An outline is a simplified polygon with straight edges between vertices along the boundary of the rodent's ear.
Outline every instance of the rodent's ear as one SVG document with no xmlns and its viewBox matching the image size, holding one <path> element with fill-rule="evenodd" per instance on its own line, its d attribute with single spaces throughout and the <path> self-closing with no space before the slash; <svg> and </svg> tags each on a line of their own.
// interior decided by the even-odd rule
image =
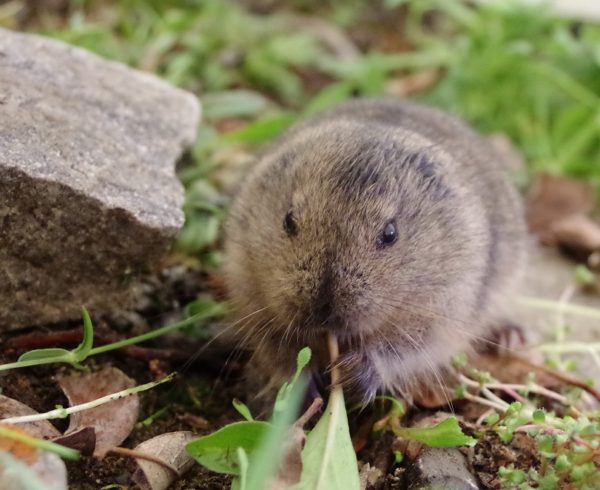
<svg viewBox="0 0 600 490">
<path fill-rule="evenodd" d="M 415 152 L 408 155 L 405 160 L 405 164 L 413 167 L 421 176 L 424 189 L 436 202 L 443 200 L 451 196 L 451 191 L 445 184 L 443 178 L 438 171 L 438 167 L 434 161 L 425 153 Z"/>
<path fill-rule="evenodd" d="M 436 165 L 428 156 L 423 153 L 417 152 L 411 152 L 405 159 L 405 164 L 413 167 L 426 179 L 432 178 L 436 176 Z"/>
</svg>

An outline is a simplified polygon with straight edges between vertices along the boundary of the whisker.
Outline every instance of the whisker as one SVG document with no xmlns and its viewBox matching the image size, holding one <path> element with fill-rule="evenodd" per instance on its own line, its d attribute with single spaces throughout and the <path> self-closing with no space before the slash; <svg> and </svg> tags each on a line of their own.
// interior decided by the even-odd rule
<svg viewBox="0 0 600 490">
<path fill-rule="evenodd" d="M 469 327 L 473 327 L 479 329 L 481 328 L 481 324 L 451 317 L 430 309 L 426 307 L 402 300 L 396 299 L 391 299 L 392 302 L 377 303 L 383 305 L 425 318 L 444 320 L 452 324 L 452 328 L 457 330 L 474 340 L 493 346 L 502 348 L 513 353 L 520 353 L 520 350 L 504 346 L 502 343 L 496 342 L 487 337 L 476 334 L 455 324 L 457 323 Z M 450 328 L 450 325 L 445 323 L 441 325 L 445 328 Z"/>
</svg>

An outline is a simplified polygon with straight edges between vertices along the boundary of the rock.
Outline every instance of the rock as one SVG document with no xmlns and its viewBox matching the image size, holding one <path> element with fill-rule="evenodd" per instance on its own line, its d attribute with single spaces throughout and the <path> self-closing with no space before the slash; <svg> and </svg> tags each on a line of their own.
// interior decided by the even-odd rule
<svg viewBox="0 0 600 490">
<path fill-rule="evenodd" d="M 172 87 L 155 77 L 100 58 L 88 52 L 47 38 L 0 29 L 0 243 L 0 330 L 77 318 L 82 304 L 96 314 L 113 310 L 130 302 L 129 285 L 138 274 L 147 270 L 166 250 L 183 223 L 183 188 L 174 175 L 174 164 L 184 149 L 193 142 L 200 115 L 200 105 L 193 95 Z"/>
<path fill-rule="evenodd" d="M 424 447 L 415 463 L 413 467 L 414 473 L 408 479 L 409 482 L 408 489 L 473 490 L 477 490 L 479 486 L 476 479 L 470 472 L 468 468 L 465 456 L 456 448 L 438 448 Z"/>
<path fill-rule="evenodd" d="M 416 441 L 407 441 L 397 438 L 393 447 L 401 451 L 407 459 L 405 477 L 408 489 L 413 490 L 429 489 L 442 490 L 475 490 L 479 488 L 476 477 L 472 475 L 467 463 L 467 459 L 458 448 L 438 448 L 426 446 Z M 424 416 L 418 416 L 410 422 L 410 427 L 432 427 L 452 414 L 440 412 L 430 415 Z"/>
</svg>

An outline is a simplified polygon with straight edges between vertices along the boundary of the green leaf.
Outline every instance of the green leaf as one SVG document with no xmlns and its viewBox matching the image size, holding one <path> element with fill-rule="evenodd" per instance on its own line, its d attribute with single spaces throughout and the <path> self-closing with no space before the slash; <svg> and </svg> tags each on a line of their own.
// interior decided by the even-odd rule
<svg viewBox="0 0 600 490">
<path fill-rule="evenodd" d="M 544 410 L 540 409 L 535 409 L 532 415 L 532 418 L 534 422 L 540 424 L 545 422 L 546 416 Z"/>
<path fill-rule="evenodd" d="M 275 413 L 285 411 L 288 400 L 303 370 L 310 361 L 312 354 L 310 347 L 305 347 L 298 352 L 297 361 L 297 368 L 292 380 L 283 384 L 279 390 L 275 401 L 274 410 Z"/>
<path fill-rule="evenodd" d="M 388 415 L 396 417 L 402 417 L 406 412 L 406 408 L 403 402 L 391 396 L 378 396 L 377 399 L 385 400 L 390 401 L 391 405 Z"/>
<path fill-rule="evenodd" d="M 579 284 L 584 285 L 591 285 L 595 283 L 596 278 L 595 274 L 588 269 L 585 265 L 581 264 L 576 267 L 575 272 L 576 280 Z"/>
<path fill-rule="evenodd" d="M 220 218 L 213 213 L 190 211 L 186 213 L 186 223 L 183 229 L 179 233 L 177 237 L 177 245 L 178 249 L 191 254 L 200 252 L 217 240 L 219 229 L 221 222 Z"/>
<path fill-rule="evenodd" d="M 305 114 L 309 115 L 323 110 L 343 101 L 351 95 L 352 89 L 352 85 L 344 82 L 337 82 L 339 83 L 331 84 L 322 90 L 312 99 L 308 103 L 305 109 Z"/>
<path fill-rule="evenodd" d="M 300 375 L 301 371 L 307 366 L 310 361 L 312 354 L 310 347 L 305 347 L 299 351 L 297 358 L 297 368 L 294 379 L 292 382 L 293 384 L 297 380 Z"/>
<path fill-rule="evenodd" d="M 73 354 L 77 362 L 82 362 L 86 359 L 90 352 L 93 346 L 93 341 L 94 335 L 92 322 L 89 314 L 86 308 L 82 306 L 83 330 L 83 337 L 82 341 L 79 346 L 72 351 Z"/>
<path fill-rule="evenodd" d="M 237 399 L 233 399 L 232 403 L 235 409 L 248 421 L 253 421 L 254 419 L 247 405 Z"/>
<path fill-rule="evenodd" d="M 70 357 L 71 351 L 65 349 L 59 348 L 49 348 L 45 349 L 35 349 L 24 353 L 18 358 L 18 362 L 24 362 L 42 360 L 52 360 L 52 362 L 60 362 Z"/>
<path fill-rule="evenodd" d="M 302 452 L 303 471 L 297 490 L 352 490 L 360 488 L 359 476 L 356 456 L 354 452 L 350 435 L 345 407 L 343 392 L 340 386 L 335 386 L 331 393 L 329 401 L 325 412 L 315 427 L 307 437 L 305 446 Z"/>
<path fill-rule="evenodd" d="M 464 434 L 458 424 L 456 417 L 452 416 L 434 426 L 425 428 L 411 428 L 399 427 L 394 429 L 395 434 L 405 439 L 419 441 L 431 447 L 452 447 L 475 444 L 477 440 Z"/>
<path fill-rule="evenodd" d="M 237 449 L 242 448 L 248 455 L 256 448 L 270 426 L 268 422 L 254 421 L 243 421 L 228 425 L 213 433 L 199 438 L 187 444 L 186 449 L 189 455 L 193 457 L 197 462 L 214 472 L 236 475 L 240 475 L 240 463 L 238 458 Z"/>
<path fill-rule="evenodd" d="M 202 97 L 203 109 L 204 117 L 208 120 L 221 119 L 231 117 L 244 117 L 255 116 L 259 114 L 267 108 L 268 102 L 266 98 L 259 93 L 246 90 L 230 90 L 232 91 L 217 92 L 209 93 Z"/>
<path fill-rule="evenodd" d="M 231 143 L 236 142 L 258 144 L 265 142 L 275 137 L 294 122 L 296 121 L 297 117 L 295 114 L 284 112 L 277 114 L 264 117 L 238 130 L 230 132 L 222 136 L 223 141 Z"/>
<path fill-rule="evenodd" d="M 71 351 L 61 348 L 35 349 L 24 353 L 18 358 L 18 362 L 42 361 L 53 362 L 64 362 L 76 365 L 84 361 L 88 356 L 93 346 L 93 326 L 88 312 L 86 308 L 82 306 L 83 328 L 83 338 L 81 344 Z"/>
</svg>

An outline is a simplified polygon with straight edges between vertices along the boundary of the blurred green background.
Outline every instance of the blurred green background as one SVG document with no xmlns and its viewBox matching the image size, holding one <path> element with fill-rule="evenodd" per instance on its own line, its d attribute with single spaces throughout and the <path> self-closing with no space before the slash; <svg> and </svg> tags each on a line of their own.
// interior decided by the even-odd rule
<svg viewBox="0 0 600 490">
<path fill-rule="evenodd" d="M 506 136 L 525 157 L 528 169 L 521 175 L 523 184 L 534 173 L 542 170 L 600 181 L 600 25 L 552 15 L 547 7 L 525 7 L 520 1 L 489 1 L 477 6 L 460 0 L 382 0 L 378 1 L 256 0 L 239 1 L 217 0 L 116 0 L 16 0 L 0 3 L 0 26 L 46 34 L 158 75 L 197 94 L 203 102 L 204 120 L 196 143 L 179 172 L 187 188 L 186 225 L 177 242 L 180 250 L 200 257 L 207 266 L 219 262 L 218 248 L 214 246 L 228 202 L 226 189 L 253 158 L 258 148 L 300 117 L 352 96 L 382 94 L 413 97 L 453 112 L 487 134 Z"/>
</svg>

